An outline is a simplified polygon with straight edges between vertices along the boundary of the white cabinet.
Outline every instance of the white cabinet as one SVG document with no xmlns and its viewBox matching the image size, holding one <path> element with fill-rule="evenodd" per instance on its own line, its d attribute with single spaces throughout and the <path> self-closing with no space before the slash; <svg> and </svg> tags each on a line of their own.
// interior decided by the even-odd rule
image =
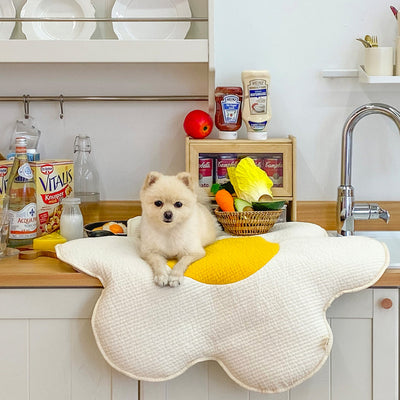
<svg viewBox="0 0 400 400">
<path fill-rule="evenodd" d="M 100 294 L 100 289 L 0 289 L 0 400 L 137 400 L 138 386 L 137 382 L 115 371 L 105 362 L 96 345 L 91 328 L 90 319 L 94 305 Z"/>
<path fill-rule="evenodd" d="M 26 40 L 21 28 L 21 23 L 17 21 L 11 40 L 0 40 L 0 63 L 137 63 L 151 63 L 156 62 L 165 63 L 209 63 L 209 46 L 207 17 L 213 4 L 211 0 L 209 5 L 207 0 L 189 0 L 192 16 L 198 19 L 191 22 L 191 26 L 185 39 L 161 40 L 118 40 L 113 30 L 112 21 L 97 21 L 96 30 L 90 40 Z M 91 0 L 96 10 L 96 18 L 101 19 L 110 18 L 115 0 Z M 18 17 L 25 0 L 14 0 Z M 133 18 L 130 14 L 124 18 Z M 46 22 L 56 24 L 61 22 Z M 206 20 L 198 20 L 202 17 Z M 143 22 L 151 24 L 153 22 Z"/>
<path fill-rule="evenodd" d="M 140 387 L 137 382 L 115 371 L 105 362 L 97 348 L 91 331 L 90 318 L 94 305 L 100 293 L 100 289 L 0 289 L 0 399 L 15 400 L 135 400 L 139 398 L 146 400 L 264 400 L 398 400 L 398 326 L 399 296 L 398 289 L 369 289 L 357 293 L 345 295 L 336 300 L 328 311 L 328 318 L 334 334 L 334 344 L 330 358 L 314 376 L 289 392 L 274 394 L 261 394 L 248 391 L 235 384 L 215 362 L 202 362 L 192 367 L 178 378 L 162 383 L 141 382 Z M 393 305 L 386 310 L 382 305 L 383 299 L 390 299 Z"/>
<path fill-rule="evenodd" d="M 183 62 L 208 63 L 208 41 L 204 39 L 186 39 L 178 40 L 153 40 L 129 41 L 107 40 L 59 41 L 37 40 L 33 41 L 21 40 L 0 40 L 0 63 L 137 63 L 148 63 L 159 62 L 178 63 Z"/>
<path fill-rule="evenodd" d="M 332 399 L 348 400 L 382 400 L 398 400 L 398 365 L 399 359 L 398 336 L 399 322 L 398 317 L 399 307 L 398 289 L 377 289 L 363 291 L 352 295 L 348 295 L 338 299 L 333 305 L 329 313 L 332 328 L 334 335 L 334 344 L 330 360 Z M 392 308 L 386 309 L 382 306 L 383 299 L 390 299 L 392 303 Z"/>
</svg>

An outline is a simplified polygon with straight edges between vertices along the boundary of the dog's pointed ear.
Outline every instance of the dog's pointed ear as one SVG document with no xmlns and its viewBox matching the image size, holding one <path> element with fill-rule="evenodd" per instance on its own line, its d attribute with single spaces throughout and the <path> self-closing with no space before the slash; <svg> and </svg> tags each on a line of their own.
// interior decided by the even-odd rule
<svg viewBox="0 0 400 400">
<path fill-rule="evenodd" d="M 150 186 L 154 184 L 162 175 L 161 173 L 154 171 L 151 172 L 147 174 L 143 187 L 144 185 L 145 188 Z"/>
<path fill-rule="evenodd" d="M 190 190 L 192 190 L 194 189 L 193 185 L 193 181 L 191 175 L 187 172 L 182 172 L 178 174 L 177 173 L 177 178 L 181 180 Z"/>
</svg>

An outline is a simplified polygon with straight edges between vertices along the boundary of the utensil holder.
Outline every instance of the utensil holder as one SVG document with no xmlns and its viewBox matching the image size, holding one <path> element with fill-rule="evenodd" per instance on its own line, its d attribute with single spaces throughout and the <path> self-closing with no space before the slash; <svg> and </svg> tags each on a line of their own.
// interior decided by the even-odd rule
<svg viewBox="0 0 400 400">
<path fill-rule="evenodd" d="M 370 76 L 393 76 L 393 47 L 372 47 L 370 48 L 365 48 L 365 67 L 366 73 Z"/>
</svg>

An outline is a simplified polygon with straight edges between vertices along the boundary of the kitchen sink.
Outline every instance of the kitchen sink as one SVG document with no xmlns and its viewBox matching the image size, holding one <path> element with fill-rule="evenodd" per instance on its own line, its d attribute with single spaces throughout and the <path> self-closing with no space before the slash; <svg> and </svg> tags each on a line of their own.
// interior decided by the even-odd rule
<svg viewBox="0 0 400 400">
<path fill-rule="evenodd" d="M 356 231 L 354 235 L 361 236 L 365 236 L 370 237 L 385 243 L 389 249 L 390 257 L 390 261 L 389 268 L 400 268 L 400 231 Z"/>
<path fill-rule="evenodd" d="M 400 268 L 400 231 L 356 231 L 355 234 L 357 236 L 364 236 L 368 237 L 373 238 L 386 244 L 389 250 L 390 256 L 390 261 L 389 268 Z M 330 236 L 335 236 L 338 234 L 334 231 L 328 232 Z"/>
</svg>

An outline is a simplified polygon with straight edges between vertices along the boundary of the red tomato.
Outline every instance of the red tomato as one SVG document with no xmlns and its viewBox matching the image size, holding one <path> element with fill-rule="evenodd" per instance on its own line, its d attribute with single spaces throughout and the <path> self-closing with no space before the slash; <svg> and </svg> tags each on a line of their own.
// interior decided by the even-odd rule
<svg viewBox="0 0 400 400">
<path fill-rule="evenodd" d="M 201 110 L 193 110 L 186 115 L 183 125 L 185 131 L 187 135 L 197 139 L 201 139 L 207 137 L 211 133 L 213 126 L 213 121 L 209 114 Z"/>
</svg>

